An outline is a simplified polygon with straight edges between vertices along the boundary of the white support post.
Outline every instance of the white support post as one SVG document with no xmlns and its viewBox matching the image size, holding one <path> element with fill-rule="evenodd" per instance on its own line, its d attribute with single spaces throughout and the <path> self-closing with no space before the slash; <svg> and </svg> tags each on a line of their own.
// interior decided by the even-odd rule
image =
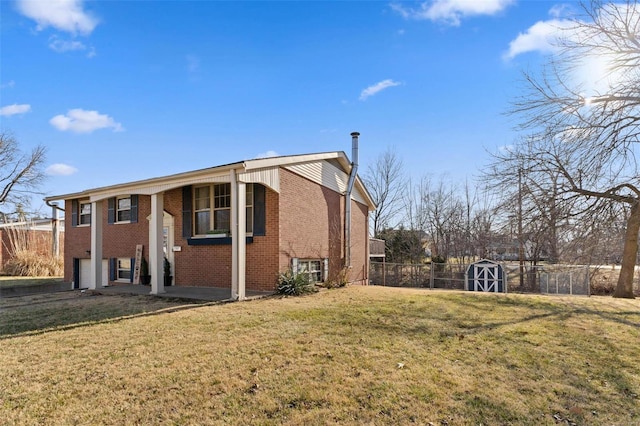
<svg viewBox="0 0 640 426">
<path fill-rule="evenodd" d="M 59 258 L 60 253 L 59 242 L 60 233 L 59 228 L 59 214 L 58 203 L 51 203 L 52 209 L 52 254 L 56 259 Z"/>
<path fill-rule="evenodd" d="M 237 272 L 238 276 L 238 288 L 237 290 L 238 300 L 244 300 L 246 297 L 246 182 L 237 182 L 237 233 L 235 234 L 237 239 L 237 248 L 238 268 Z"/>
<path fill-rule="evenodd" d="M 238 272 L 239 268 L 238 249 L 238 232 L 237 227 L 238 205 L 237 200 L 238 196 L 236 171 L 232 169 L 230 172 L 230 176 L 231 198 L 230 227 L 232 242 L 232 266 L 231 289 L 231 299 L 235 300 L 239 299 L 239 277 Z"/>
<path fill-rule="evenodd" d="M 164 285 L 164 264 L 163 241 L 163 193 L 151 194 L 151 215 L 149 223 L 149 266 L 151 277 L 151 294 L 160 294 L 165 292 Z"/>
<path fill-rule="evenodd" d="M 103 201 L 95 201 L 91 203 L 91 263 L 91 279 L 89 285 L 91 289 L 97 289 L 102 287 L 102 228 L 103 213 L 102 209 Z"/>
</svg>

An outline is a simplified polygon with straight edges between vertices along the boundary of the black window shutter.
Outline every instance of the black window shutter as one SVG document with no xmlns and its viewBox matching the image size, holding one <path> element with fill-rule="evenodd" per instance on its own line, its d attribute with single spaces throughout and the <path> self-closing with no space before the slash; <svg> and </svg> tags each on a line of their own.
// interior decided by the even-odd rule
<svg viewBox="0 0 640 426">
<path fill-rule="evenodd" d="M 79 204 L 78 200 L 72 200 L 72 213 L 71 215 L 72 227 L 74 227 L 78 226 L 78 216 Z"/>
<path fill-rule="evenodd" d="M 192 235 L 192 186 L 190 185 L 182 188 L 182 234 L 183 238 L 190 238 Z"/>
<path fill-rule="evenodd" d="M 134 195 L 136 194 L 130 196 L 131 207 L 130 212 L 130 222 L 133 223 L 137 223 L 138 221 L 138 195 Z"/>
<path fill-rule="evenodd" d="M 80 259 L 78 258 L 73 258 L 73 288 L 75 289 L 79 289 L 80 287 Z"/>
<path fill-rule="evenodd" d="M 116 281 L 117 273 L 117 259 L 115 258 L 110 258 L 109 261 L 109 280 L 112 281 Z"/>
<path fill-rule="evenodd" d="M 253 236 L 264 236 L 266 233 L 266 190 L 264 186 L 259 184 L 255 184 L 253 189 L 254 193 L 254 219 Z"/>
<path fill-rule="evenodd" d="M 115 205 L 116 199 L 117 198 L 113 197 L 108 199 L 108 223 L 111 224 L 115 223 Z"/>
<path fill-rule="evenodd" d="M 131 258 L 130 263 L 131 267 L 130 268 L 130 283 L 133 283 L 135 267 L 135 258 Z"/>
</svg>

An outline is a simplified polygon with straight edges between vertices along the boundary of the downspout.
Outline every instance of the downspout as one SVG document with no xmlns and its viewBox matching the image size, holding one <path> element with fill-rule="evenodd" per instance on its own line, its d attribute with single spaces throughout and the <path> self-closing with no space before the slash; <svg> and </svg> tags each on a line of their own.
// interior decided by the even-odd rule
<svg viewBox="0 0 640 426">
<path fill-rule="evenodd" d="M 352 158 L 351 169 L 345 195 L 345 228 L 344 232 L 345 236 L 345 245 L 344 249 L 345 255 L 345 268 L 351 268 L 351 196 L 357 173 L 358 165 L 358 140 L 360 133 L 358 132 L 351 132 L 352 140 Z"/>
<path fill-rule="evenodd" d="M 64 209 L 60 208 L 57 202 L 50 202 L 49 200 L 45 200 L 45 202 L 48 206 L 52 208 L 52 217 L 51 221 L 52 225 L 52 255 L 56 258 L 58 258 L 60 254 L 60 246 L 59 242 L 60 238 L 59 223 L 60 221 L 58 211 L 64 211 Z"/>
</svg>

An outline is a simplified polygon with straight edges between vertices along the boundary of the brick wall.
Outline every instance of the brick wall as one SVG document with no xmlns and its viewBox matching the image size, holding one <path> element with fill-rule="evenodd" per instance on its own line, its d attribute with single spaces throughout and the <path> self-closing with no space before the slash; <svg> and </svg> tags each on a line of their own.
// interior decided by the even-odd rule
<svg viewBox="0 0 640 426">
<path fill-rule="evenodd" d="M 138 223 L 120 223 L 108 224 L 107 205 L 107 200 L 102 201 L 103 259 L 116 258 L 134 258 L 137 244 L 143 244 L 145 256 L 148 260 L 148 234 L 149 224 L 147 218 L 150 213 L 150 196 L 139 195 L 138 200 Z M 89 226 L 79 226 L 73 227 L 71 221 L 71 200 L 65 200 L 65 230 L 66 234 L 64 253 L 64 281 L 73 281 L 73 259 L 91 259 L 91 230 Z"/>
<path fill-rule="evenodd" d="M 91 239 L 91 231 L 89 226 L 72 227 L 72 200 L 65 200 L 65 234 L 64 257 L 64 282 L 71 282 L 74 280 L 73 273 L 73 258 L 90 259 Z"/>
<path fill-rule="evenodd" d="M 280 240 L 279 267 L 282 272 L 291 266 L 291 258 L 312 259 L 329 258 L 329 279 L 333 281 L 344 265 L 344 196 L 285 169 L 281 169 L 280 220 Z M 352 267 L 347 278 L 351 282 L 362 282 L 366 280 L 368 259 L 367 254 L 368 236 L 367 207 L 352 200 L 352 236 L 351 253 Z"/>
<path fill-rule="evenodd" d="M 231 288 L 232 262 L 231 245 L 207 246 L 189 246 L 186 239 L 182 237 L 182 188 L 165 193 L 165 210 L 174 216 L 175 225 L 174 230 L 174 245 L 180 246 L 180 251 L 174 252 L 174 282 L 180 286 L 194 286 Z M 277 259 L 278 247 L 278 194 L 267 188 L 266 193 L 266 209 L 265 236 L 253 236 L 253 243 L 247 244 L 246 249 L 246 288 L 250 290 L 262 290 L 269 291 L 275 288 L 278 269 Z"/>
<path fill-rule="evenodd" d="M 265 236 L 253 236 L 253 242 L 246 245 L 246 289 L 251 290 L 271 290 L 275 288 L 278 272 L 290 267 L 291 257 L 318 259 L 330 258 L 330 277 L 334 277 L 343 266 L 344 197 L 340 194 L 286 170 L 281 169 L 281 194 L 266 188 L 266 219 Z M 173 245 L 181 248 L 174 252 L 174 285 L 231 288 L 231 245 L 206 245 L 190 246 L 182 235 L 182 187 L 165 192 L 164 197 L 164 210 L 174 217 Z M 138 200 L 138 222 L 130 224 L 107 224 L 107 201 L 103 201 L 103 258 L 134 257 L 136 244 L 144 244 L 144 255 L 148 260 L 148 223 L 147 218 L 150 214 L 150 196 L 139 195 Z M 352 266 L 349 277 L 350 281 L 367 280 L 367 250 L 368 238 L 367 207 L 354 201 L 352 205 Z M 90 258 L 90 227 L 71 227 L 71 215 L 67 214 L 66 221 L 67 243 L 65 247 L 65 282 L 73 279 L 73 258 Z M 71 213 L 71 202 L 67 199 L 65 209 Z"/>
</svg>

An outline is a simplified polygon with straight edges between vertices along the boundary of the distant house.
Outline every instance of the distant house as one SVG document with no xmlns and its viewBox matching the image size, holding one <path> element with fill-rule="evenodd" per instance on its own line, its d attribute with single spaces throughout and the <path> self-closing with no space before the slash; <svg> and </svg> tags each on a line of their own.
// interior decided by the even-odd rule
<svg viewBox="0 0 640 426">
<path fill-rule="evenodd" d="M 141 245 L 143 257 L 148 260 L 152 294 L 164 293 L 163 270 L 164 258 L 169 262 L 174 285 L 230 288 L 232 298 L 243 299 L 247 289 L 269 291 L 275 288 L 278 273 L 290 268 L 297 272 L 307 272 L 313 281 L 322 282 L 337 279 L 343 271 L 351 283 L 368 284 L 368 214 L 375 206 L 361 180 L 351 172 L 357 170 L 342 151 L 250 160 L 172 175 L 48 197 L 47 201 L 64 200 L 66 216 L 64 279 L 78 288 L 98 288 L 102 286 L 137 282 Z"/>
<path fill-rule="evenodd" d="M 62 242 L 64 231 L 64 223 L 61 222 L 56 230 L 53 225 L 52 219 L 36 219 L 25 221 L 4 223 L 0 224 L 0 271 L 4 271 L 6 265 L 12 258 L 16 250 L 26 249 L 37 253 L 41 255 L 46 256 L 53 254 L 57 250 L 62 253 L 63 250 L 61 242 L 57 249 L 54 245 L 54 232 L 58 232 L 58 236 Z"/>
</svg>

